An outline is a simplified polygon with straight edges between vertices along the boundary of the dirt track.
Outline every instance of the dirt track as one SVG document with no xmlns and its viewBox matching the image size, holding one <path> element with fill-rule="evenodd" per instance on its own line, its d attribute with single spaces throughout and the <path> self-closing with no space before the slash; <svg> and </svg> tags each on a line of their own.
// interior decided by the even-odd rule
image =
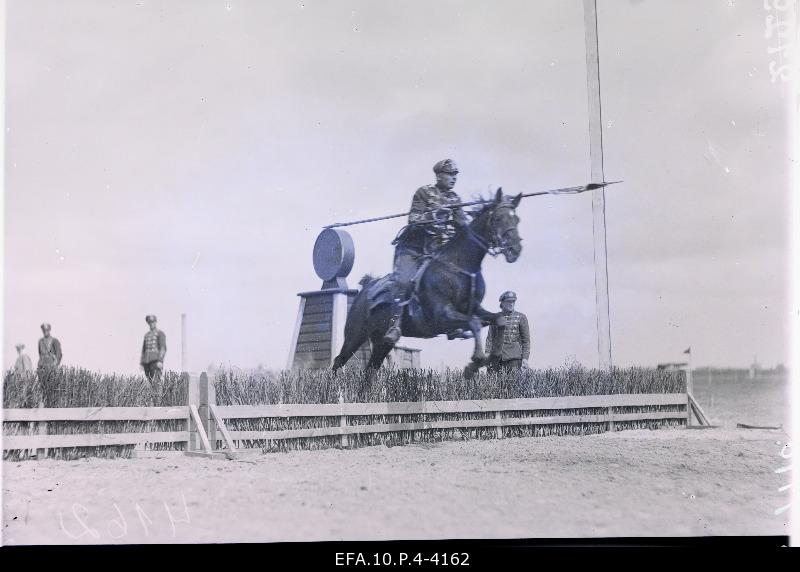
<svg viewBox="0 0 800 572">
<path fill-rule="evenodd" d="M 717 535 L 788 535 L 788 513 L 775 516 L 773 510 L 789 502 L 788 492 L 777 492 L 789 477 L 773 472 L 786 462 L 779 456 L 787 435 L 779 431 L 717 429 L 633 431 L 582 437 L 551 437 L 459 442 L 389 448 L 371 447 L 349 451 L 332 450 L 243 455 L 237 462 L 178 457 L 160 459 L 4 462 L 4 544 L 72 543 L 227 542 L 316 540 Z"/>
</svg>

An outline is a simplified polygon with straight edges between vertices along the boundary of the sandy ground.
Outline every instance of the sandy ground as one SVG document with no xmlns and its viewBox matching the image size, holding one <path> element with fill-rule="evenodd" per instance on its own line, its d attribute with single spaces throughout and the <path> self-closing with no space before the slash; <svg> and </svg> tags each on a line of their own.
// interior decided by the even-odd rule
<svg viewBox="0 0 800 572">
<path fill-rule="evenodd" d="M 350 450 L 299 451 L 264 455 L 253 451 L 231 461 L 174 456 L 159 459 L 4 462 L 3 539 L 5 544 L 81 543 L 221 542 L 397 539 L 580 537 L 722 535 L 788 535 L 788 511 L 776 516 L 773 511 L 789 502 L 789 491 L 777 491 L 789 478 L 774 471 L 787 463 L 779 456 L 787 437 L 785 432 L 721 428 L 701 430 L 676 429 L 629 431 L 582 437 L 548 437 L 438 443 L 389 448 L 381 446 Z"/>
</svg>

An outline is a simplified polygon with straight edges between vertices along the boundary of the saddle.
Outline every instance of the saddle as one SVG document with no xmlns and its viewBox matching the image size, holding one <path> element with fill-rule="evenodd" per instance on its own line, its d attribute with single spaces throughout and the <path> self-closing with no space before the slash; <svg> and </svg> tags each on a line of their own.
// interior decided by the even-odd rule
<svg viewBox="0 0 800 572">
<path fill-rule="evenodd" d="M 395 281 L 394 273 L 390 273 L 376 280 L 368 286 L 367 295 L 369 302 L 369 311 L 380 305 L 386 303 L 391 304 L 393 301 L 393 297 Z M 412 280 L 413 286 L 413 290 L 411 298 L 412 301 L 418 300 L 418 292 L 419 284 L 424 273 L 427 269 L 433 256 L 425 255 L 420 257 L 421 261 Z"/>
<path fill-rule="evenodd" d="M 394 278 L 394 274 L 389 274 L 377 279 L 372 283 L 367 286 L 367 296 L 369 303 L 369 311 L 382 304 L 391 304 L 393 300 Z"/>
<path fill-rule="evenodd" d="M 406 324 L 413 321 L 421 332 L 430 330 L 426 322 L 425 324 L 419 298 L 419 286 L 422 277 L 433 259 L 433 255 L 424 255 L 412 280 L 413 286 L 412 296 L 406 304 L 405 315 Z M 393 303 L 395 278 L 393 272 L 377 279 L 373 282 L 365 286 L 367 291 L 368 307 L 370 312 L 380 305 Z M 457 338 L 468 339 L 472 338 L 472 332 L 459 329 L 446 334 L 449 340 Z M 419 337 L 432 337 L 426 334 Z"/>
</svg>

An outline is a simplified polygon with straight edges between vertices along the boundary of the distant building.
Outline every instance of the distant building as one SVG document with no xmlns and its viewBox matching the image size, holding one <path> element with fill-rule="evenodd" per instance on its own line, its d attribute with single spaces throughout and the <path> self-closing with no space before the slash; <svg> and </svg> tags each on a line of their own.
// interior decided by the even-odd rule
<svg viewBox="0 0 800 572">
<path fill-rule="evenodd" d="M 401 369 L 418 369 L 420 366 L 420 359 L 421 349 L 410 348 L 401 346 L 395 346 L 387 358 L 388 362 Z"/>
<path fill-rule="evenodd" d="M 685 369 L 688 365 L 688 363 L 664 363 L 656 365 L 658 370 L 677 371 Z"/>
</svg>

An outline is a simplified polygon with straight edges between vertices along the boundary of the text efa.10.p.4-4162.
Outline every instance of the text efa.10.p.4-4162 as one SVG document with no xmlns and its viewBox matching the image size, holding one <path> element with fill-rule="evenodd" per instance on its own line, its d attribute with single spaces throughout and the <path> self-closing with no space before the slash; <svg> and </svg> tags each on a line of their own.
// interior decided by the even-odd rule
<svg viewBox="0 0 800 572">
<path fill-rule="evenodd" d="M 337 552 L 335 556 L 335 565 L 340 566 L 368 566 L 427 565 L 469 566 L 469 554 L 464 552 L 456 552 L 450 553 L 446 552 L 425 554 L 421 553 L 410 553 L 400 552 L 395 554 L 390 552 L 374 553 L 346 552 Z"/>
</svg>

